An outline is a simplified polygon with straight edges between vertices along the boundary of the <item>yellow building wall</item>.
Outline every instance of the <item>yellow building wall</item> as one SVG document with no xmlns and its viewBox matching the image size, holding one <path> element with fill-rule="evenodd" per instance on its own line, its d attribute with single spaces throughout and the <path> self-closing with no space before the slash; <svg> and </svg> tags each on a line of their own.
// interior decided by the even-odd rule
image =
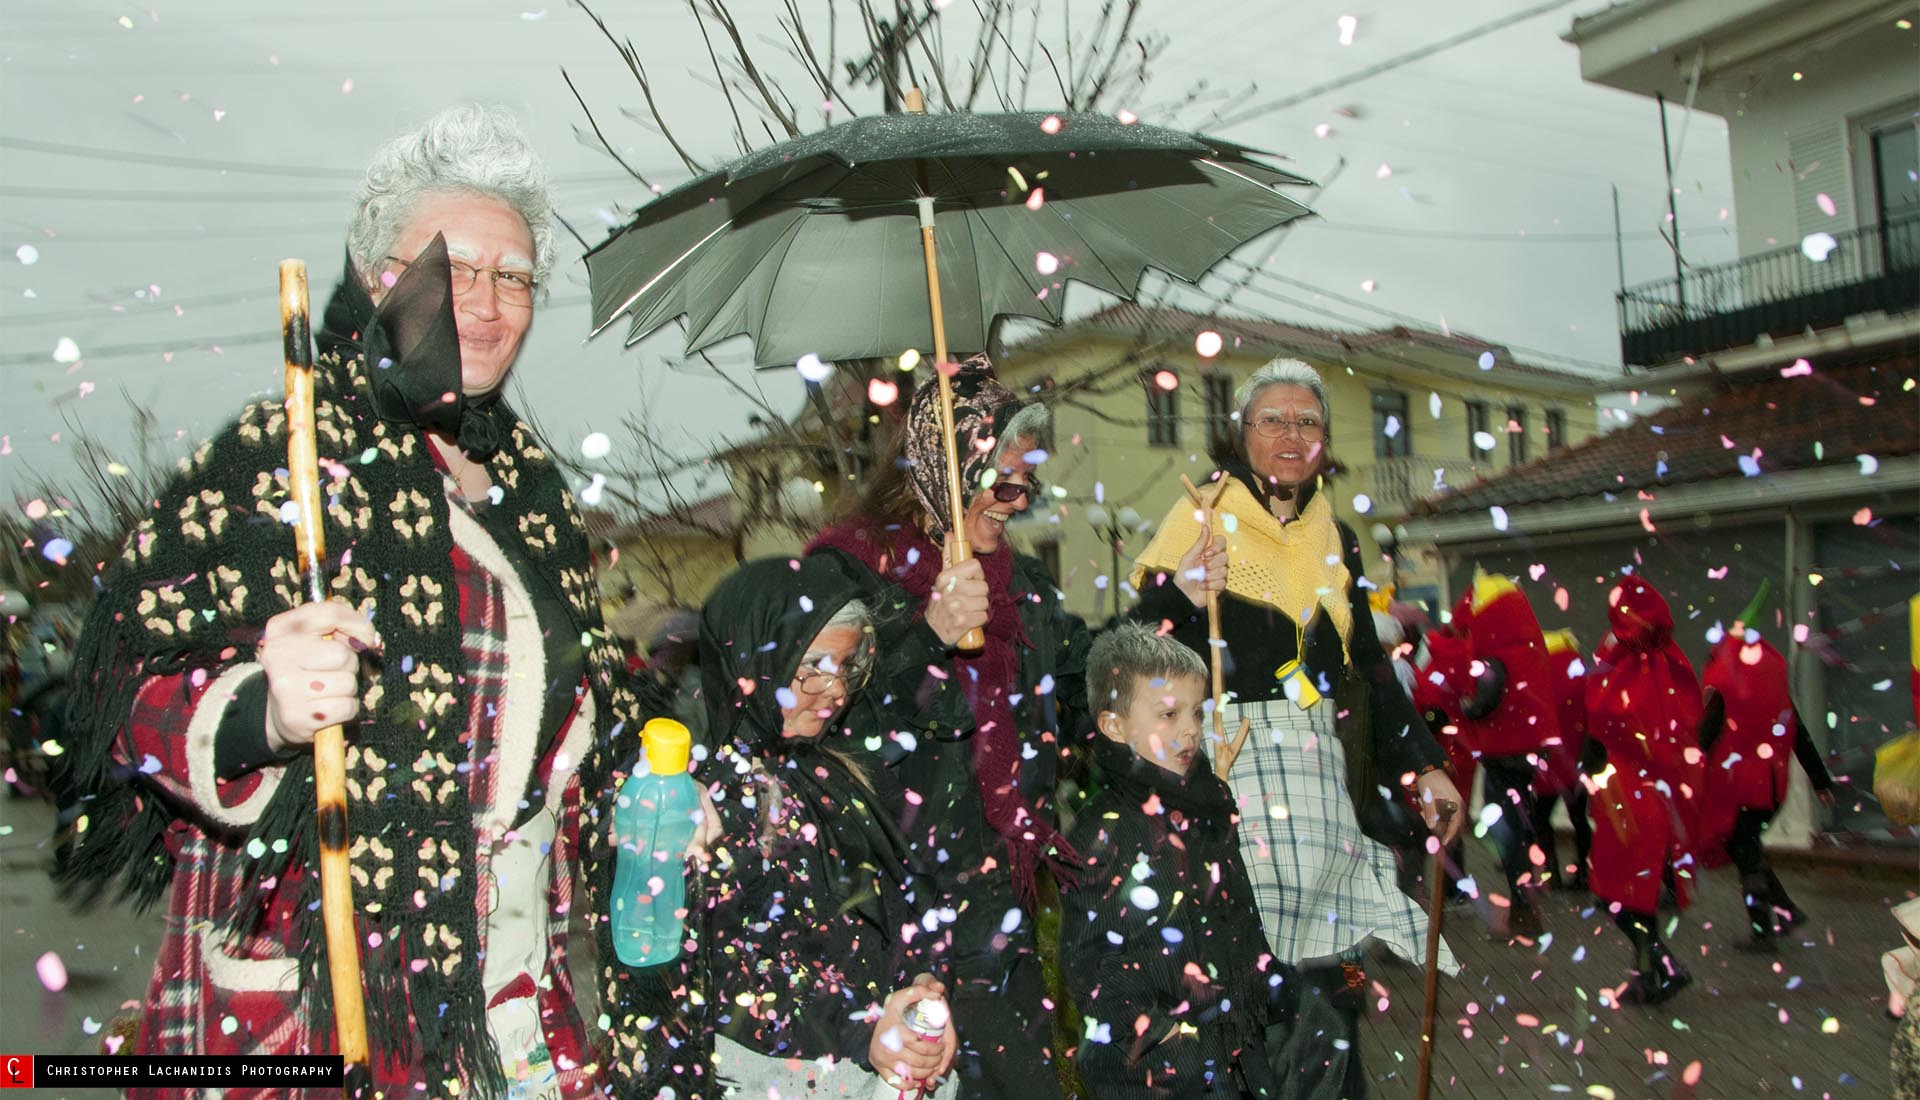
<svg viewBox="0 0 1920 1100">
<path fill-rule="evenodd" d="M 1203 376 L 1224 372 L 1236 387 L 1269 356 L 1233 348 L 1203 364 L 1188 343 L 1138 357 L 1134 365 L 1114 370 L 1132 344 L 1120 338 L 1096 333 L 1011 352 L 1000 365 L 1001 381 L 1021 393 L 1054 379 L 1055 447 L 1039 476 L 1049 486 L 1048 503 L 1009 528 L 1016 547 L 1045 557 L 1047 545 L 1056 549 L 1068 608 L 1098 625 L 1113 613 L 1113 555 L 1106 540 L 1084 517 L 1099 497 L 1112 514 L 1129 505 L 1155 525 L 1182 496 L 1181 474 L 1201 484 L 1214 467 L 1205 452 L 1209 432 Z M 1596 434 L 1597 410 L 1590 394 L 1555 391 L 1502 367 L 1462 377 L 1473 361 L 1440 349 L 1398 347 L 1334 363 L 1301 356 L 1320 370 L 1330 392 L 1332 453 L 1346 468 L 1331 488 L 1336 514 L 1358 533 L 1369 577 L 1385 583 L 1391 569 L 1370 535 L 1373 523 L 1396 524 L 1405 510 L 1380 504 L 1359 512 L 1355 496 L 1380 497 L 1372 418 L 1372 391 L 1397 390 L 1407 395 L 1412 454 L 1405 477 L 1430 493 L 1436 468 L 1443 469 L 1446 485 L 1460 487 L 1510 466 L 1505 409 L 1511 404 L 1526 407 L 1529 460 L 1546 455 L 1546 409 L 1565 412 L 1570 445 Z M 632 586 L 637 599 L 661 603 L 671 598 L 696 606 L 735 565 L 731 544 L 720 538 L 688 535 L 653 538 L 650 544 L 624 548 L 605 589 L 611 594 Z M 1148 443 L 1146 390 L 1137 371 L 1160 359 L 1179 376 L 1178 447 Z M 747 559 L 800 552 L 806 538 L 784 523 L 750 528 L 742 546 Z M 1438 559 L 1422 546 L 1403 547 L 1399 568 L 1403 589 L 1438 582 Z M 1496 447 L 1469 458 L 1466 402 L 1485 401 Z M 1122 541 L 1118 572 L 1124 578 L 1151 535 L 1135 531 Z M 751 463 L 763 482 L 765 465 L 786 460 L 742 449 L 726 457 L 730 467 Z M 824 525 L 847 486 L 822 483 L 816 526 Z M 670 581 L 651 575 L 664 564 L 672 571 Z M 1123 590 L 1119 605 L 1131 606 L 1133 593 Z M 1106 375 L 1091 385 L 1078 384 L 1093 375 Z M 1453 357 L 1451 372 L 1435 365 Z M 741 469 L 735 485 L 750 481 Z"/>
</svg>

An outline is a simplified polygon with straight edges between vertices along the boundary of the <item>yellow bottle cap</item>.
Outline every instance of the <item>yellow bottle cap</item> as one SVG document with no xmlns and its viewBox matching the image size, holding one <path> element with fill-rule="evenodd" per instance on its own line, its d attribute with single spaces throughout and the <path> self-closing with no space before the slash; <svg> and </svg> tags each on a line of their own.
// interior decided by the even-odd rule
<svg viewBox="0 0 1920 1100">
<path fill-rule="evenodd" d="M 642 731 L 643 746 L 649 772 L 656 775 L 682 774 L 688 770 L 691 752 L 691 733 L 685 725 L 671 718 L 653 718 L 646 723 Z"/>
</svg>

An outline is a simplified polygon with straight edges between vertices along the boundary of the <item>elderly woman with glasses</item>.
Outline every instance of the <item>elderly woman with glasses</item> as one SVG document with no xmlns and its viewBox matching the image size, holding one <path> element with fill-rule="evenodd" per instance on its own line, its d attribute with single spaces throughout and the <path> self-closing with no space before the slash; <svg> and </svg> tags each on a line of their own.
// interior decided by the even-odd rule
<svg viewBox="0 0 1920 1100">
<path fill-rule="evenodd" d="M 644 1047 L 644 1063 L 615 1059 L 619 1095 L 768 1096 L 872 1097 L 877 1075 L 934 1084 L 946 1074 L 955 1048 L 951 1022 L 928 1039 L 904 1025 L 903 1014 L 913 1002 L 942 996 L 946 988 L 924 969 L 945 967 L 935 929 L 944 902 L 918 869 L 892 814 L 906 796 L 870 744 L 913 730 L 912 706 L 868 684 L 875 661 L 875 622 L 861 585 L 831 561 L 817 558 L 751 561 L 722 582 L 707 599 L 700 619 L 701 676 L 713 750 L 694 772 L 717 808 L 721 828 L 705 870 L 690 874 L 687 927 L 692 948 L 677 961 L 620 975 L 615 991 L 637 998 L 617 1011 L 649 1022 L 615 1039 Z"/>
<path fill-rule="evenodd" d="M 896 450 L 838 522 L 817 536 L 809 550 L 863 580 L 898 625 L 882 632 L 880 681 L 893 695 L 914 700 L 956 683 L 969 713 L 898 748 L 892 767 L 915 799 L 901 805 L 901 826 L 954 900 L 955 920 L 941 932 L 951 937 L 953 997 L 962 1043 L 957 1069 L 962 1095 L 1026 1099 L 1057 1094 L 1052 1025 L 1038 958 L 1035 917 L 1048 879 L 1071 875 L 1071 854 L 1058 831 L 1053 798 L 1067 733 L 1092 728 L 1085 713 L 1086 626 L 1065 613 L 1053 581 L 1040 561 L 1014 553 L 1006 524 L 1034 505 L 1051 422 L 1044 404 L 1021 400 L 993 379 L 985 356 L 963 362 L 954 376 L 954 443 L 960 459 L 961 515 L 950 515 L 936 386 L 922 385 L 908 407 Z M 963 530 L 975 556 L 965 563 L 953 560 L 950 535 Z M 985 647 L 974 653 L 956 648 L 973 627 L 983 628 Z"/>
<path fill-rule="evenodd" d="M 1365 978 L 1359 961 L 1372 940 L 1407 960 L 1421 959 L 1427 922 L 1419 907 L 1397 889 L 1393 853 L 1361 828 L 1395 788 L 1409 788 L 1444 843 L 1460 828 L 1458 815 L 1442 826 L 1439 806 L 1462 801 L 1444 769 L 1445 757 L 1400 686 L 1374 628 L 1358 544 L 1351 530 L 1335 518 L 1324 486 L 1331 411 L 1324 382 L 1307 363 L 1280 358 L 1257 369 L 1237 393 L 1239 431 L 1207 491 L 1219 490 L 1215 522 L 1204 527 L 1190 502 L 1176 504 L 1137 563 L 1132 582 L 1143 593 L 1133 617 L 1161 627 L 1205 657 L 1212 654 L 1206 609 L 1209 593 L 1219 594 L 1228 730 L 1250 721 L 1250 737 L 1227 778 L 1241 809 L 1241 843 L 1268 941 L 1278 957 L 1300 967 L 1307 987 L 1335 1000 L 1346 1033 L 1288 1040 L 1311 1044 L 1292 1058 L 1346 1062 L 1326 1075 L 1330 1096 L 1361 1097 L 1366 1085 L 1355 1045 Z M 1366 775 L 1349 774 L 1348 758 L 1367 763 Z M 1458 969 L 1443 948 L 1443 967 Z"/>
<path fill-rule="evenodd" d="M 277 400 L 252 404 L 194 454 L 135 531 L 93 605 L 80 654 L 64 782 L 81 815 L 65 879 L 84 894 L 97 894 L 113 881 L 143 904 L 165 898 L 167 914 L 135 1053 L 214 1055 L 317 1053 L 335 1049 L 319 907 L 312 743 L 320 727 L 346 726 L 347 830 L 374 1080 L 392 1095 L 566 1097 L 594 1095 L 604 1083 L 572 992 L 566 953 L 585 766 L 616 723 L 640 718 L 636 697 L 618 684 L 619 652 L 601 625 L 587 540 L 562 472 L 501 394 L 534 318 L 535 292 L 554 260 L 546 173 L 509 113 L 460 106 L 382 147 L 368 167 L 347 235 L 347 269 L 326 310 L 314 389 L 331 600 L 304 605 L 288 527 L 287 416 Z"/>
</svg>

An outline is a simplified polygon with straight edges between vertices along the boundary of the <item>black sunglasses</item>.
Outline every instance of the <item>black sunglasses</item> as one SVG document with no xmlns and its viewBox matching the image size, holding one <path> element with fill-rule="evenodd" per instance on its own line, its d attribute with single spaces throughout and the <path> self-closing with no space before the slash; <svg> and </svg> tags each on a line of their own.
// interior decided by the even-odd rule
<svg viewBox="0 0 1920 1100">
<path fill-rule="evenodd" d="M 1002 480 L 995 483 L 991 488 L 992 495 L 996 501 L 1003 503 L 1012 503 L 1020 498 L 1023 494 L 1027 496 L 1030 503 L 1037 502 L 1042 488 L 1037 481 L 1015 482 Z"/>
</svg>

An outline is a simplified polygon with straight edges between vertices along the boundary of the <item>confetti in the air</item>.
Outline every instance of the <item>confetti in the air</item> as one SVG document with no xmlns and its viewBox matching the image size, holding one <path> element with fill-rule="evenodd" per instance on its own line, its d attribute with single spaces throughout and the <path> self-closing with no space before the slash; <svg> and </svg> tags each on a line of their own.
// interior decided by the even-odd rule
<svg viewBox="0 0 1920 1100">
<path fill-rule="evenodd" d="M 1059 258 L 1051 252 L 1041 251 L 1035 255 L 1035 270 L 1041 275 L 1052 275 L 1060 268 Z"/>
<path fill-rule="evenodd" d="M 1196 335 L 1195 342 L 1195 349 L 1197 354 L 1204 358 L 1211 358 L 1219 355 L 1223 348 L 1223 339 L 1219 332 L 1209 330 L 1205 330 Z"/>
<path fill-rule="evenodd" d="M 1838 248 L 1838 243 L 1834 236 L 1823 231 L 1810 234 L 1803 238 L 1800 247 L 1803 255 L 1815 262 L 1824 262 L 1834 250 Z"/>
<path fill-rule="evenodd" d="M 82 356 L 77 344 L 71 337 L 61 337 L 57 342 L 52 354 L 54 361 L 59 363 L 68 364 L 78 362 Z"/>
<path fill-rule="evenodd" d="M 1337 19 L 1338 35 L 1338 41 L 1341 46 L 1349 46 L 1353 44 L 1358 23 L 1357 17 L 1350 15 L 1342 15 Z"/>
<path fill-rule="evenodd" d="M 590 434 L 582 441 L 581 448 L 582 456 L 590 460 L 604 458 L 611 452 L 611 442 L 606 433 L 596 431 Z"/>
<path fill-rule="evenodd" d="M 48 950 L 38 958 L 35 969 L 41 983 L 48 991 L 59 992 L 65 989 L 68 983 L 68 974 L 66 966 L 60 956 L 54 952 Z"/>
<path fill-rule="evenodd" d="M 896 383 L 882 378 L 874 378 L 869 380 L 868 387 L 868 400 L 876 406 L 883 407 L 891 406 L 897 399 L 899 394 L 899 388 Z"/>
<path fill-rule="evenodd" d="M 22 244 L 15 250 L 16 259 L 23 265 L 31 266 L 37 262 L 40 257 L 39 249 L 30 244 Z"/>
<path fill-rule="evenodd" d="M 806 353 L 796 363 L 796 370 L 805 381 L 812 383 L 822 383 L 832 372 L 833 365 L 824 361 L 815 353 Z"/>
</svg>

